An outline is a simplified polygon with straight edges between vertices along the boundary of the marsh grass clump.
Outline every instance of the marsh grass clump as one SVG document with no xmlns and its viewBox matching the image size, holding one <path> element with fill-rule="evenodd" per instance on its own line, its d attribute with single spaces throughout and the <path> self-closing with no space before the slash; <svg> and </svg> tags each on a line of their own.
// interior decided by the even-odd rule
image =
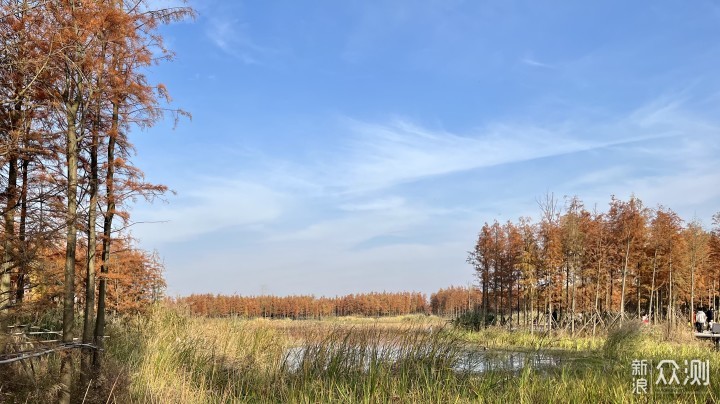
<svg viewBox="0 0 720 404">
<path fill-rule="evenodd" d="M 151 402 L 222 402 L 222 397 L 246 397 L 253 392 L 254 385 L 274 379 L 287 343 L 286 338 L 273 329 L 260 322 L 231 319 L 212 319 L 183 316 L 166 309 L 159 309 L 146 318 L 133 319 L 125 332 L 118 330 L 118 335 L 112 347 L 134 371 L 133 376 L 135 381 L 128 393 L 128 401 Z"/>
<path fill-rule="evenodd" d="M 461 328 L 453 330 L 459 338 L 467 342 L 489 348 L 529 350 L 558 349 L 572 351 L 592 352 L 601 349 L 605 341 L 603 337 L 594 337 L 580 334 L 574 335 L 563 330 L 539 331 L 532 333 L 528 329 L 516 330 L 510 330 L 504 327 L 496 326 L 483 328 L 476 332 L 471 332 Z"/>
<path fill-rule="evenodd" d="M 293 388 L 286 390 L 282 400 L 299 401 L 385 402 L 401 398 L 415 397 L 414 401 L 426 401 L 428 397 L 437 397 L 441 402 L 457 398 L 458 391 L 472 392 L 465 386 L 471 379 L 457 374 L 455 368 L 463 349 L 461 341 L 451 333 L 443 329 L 430 331 L 425 328 L 409 327 L 402 333 L 382 327 L 364 328 L 336 328 L 326 334 L 310 336 L 305 344 L 295 349 L 294 353 L 286 358 L 284 377 Z"/>
<path fill-rule="evenodd" d="M 365 372 L 379 366 L 388 367 L 395 370 L 404 370 L 414 367 L 425 367 L 436 371 L 452 369 L 462 351 L 462 343 L 456 336 L 442 329 L 431 331 L 424 328 L 408 327 L 402 332 L 376 327 L 369 328 L 355 327 L 353 328 L 337 328 L 318 339 L 309 338 L 305 344 L 299 348 L 299 358 L 290 356 L 286 358 L 285 368 L 321 373 L 356 372 Z M 296 367 L 287 362 L 293 360 L 297 362 Z"/>
<path fill-rule="evenodd" d="M 285 359 L 283 366 L 284 371 L 293 377 L 305 379 L 359 380 L 380 375 L 396 377 L 407 381 L 418 375 L 452 373 L 462 353 L 462 343 L 456 336 L 442 329 L 430 331 L 424 328 L 411 327 L 400 333 L 390 329 L 374 327 L 368 328 L 354 327 L 352 328 L 336 328 L 324 334 L 309 336 L 303 345 L 291 349 Z"/>
<path fill-rule="evenodd" d="M 630 359 L 673 359 L 679 361 L 709 358 L 712 375 L 709 388 L 643 397 L 640 401 L 697 402 L 716 402 L 720 388 L 713 378 L 720 366 L 720 354 L 699 343 L 681 343 L 663 340 L 661 327 L 627 325 L 609 331 L 606 338 L 575 337 L 557 330 L 542 334 L 491 327 L 474 333 L 441 326 L 436 320 L 397 318 L 394 323 L 390 319 L 314 320 L 282 320 L 196 317 L 158 306 L 146 316 L 119 318 L 110 325 L 104 372 L 88 390 L 77 385 L 78 398 L 88 392 L 86 402 L 145 403 L 267 403 L 334 402 L 350 403 L 429 402 L 527 403 L 544 402 L 638 402 L 631 388 Z M 34 362 L 37 387 L 20 394 L 18 384 L 12 384 L 5 378 L 11 368 L 0 368 L 0 402 L 52 402 L 59 359 L 51 356 Z M 520 351 L 523 358 L 533 358 L 533 354 L 548 355 L 559 359 L 550 365 L 525 359 L 524 366 L 478 368 L 472 364 L 497 354 L 499 358 Z M 30 380 L 19 378 L 18 374 L 10 375 L 15 381 Z M 481 346 L 495 348 L 484 351 Z"/>
<path fill-rule="evenodd" d="M 413 401 L 427 401 L 429 397 L 435 397 L 435 401 L 456 401 L 458 394 L 475 396 L 471 385 L 477 384 L 477 379 L 456 374 L 454 368 L 463 349 L 463 342 L 453 333 L 438 327 L 429 328 L 422 322 L 402 321 L 405 327 L 363 323 L 356 324 L 301 322 L 291 325 L 266 320 L 212 319 L 186 316 L 160 309 L 147 318 L 131 319 L 125 328 L 114 330 L 117 336 L 108 348 L 132 371 L 130 387 L 124 401 L 138 402 L 384 402 L 409 398 Z"/>
<path fill-rule="evenodd" d="M 481 311 L 469 311 L 463 313 L 455 318 L 454 318 L 452 322 L 454 326 L 464 330 L 473 331 L 480 331 L 485 325 L 493 322 L 495 318 L 493 314 L 488 314 L 484 316 Z"/>
<path fill-rule="evenodd" d="M 642 330 L 642 323 L 638 321 L 626 321 L 613 328 L 609 331 L 602 349 L 604 357 L 610 359 L 619 359 L 628 357 L 629 354 L 636 352 L 644 338 Z"/>
</svg>

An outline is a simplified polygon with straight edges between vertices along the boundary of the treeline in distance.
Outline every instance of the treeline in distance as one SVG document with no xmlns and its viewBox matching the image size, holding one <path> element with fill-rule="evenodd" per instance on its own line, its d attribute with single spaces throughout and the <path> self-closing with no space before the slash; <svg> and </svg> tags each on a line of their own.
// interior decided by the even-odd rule
<svg viewBox="0 0 720 404">
<path fill-rule="evenodd" d="M 299 319 L 339 316 L 388 316 L 414 314 L 427 314 L 431 313 L 444 316 L 456 316 L 474 309 L 481 300 L 479 291 L 475 288 L 451 287 L 432 294 L 429 301 L 426 295 L 418 292 L 389 292 L 352 294 L 336 297 L 294 296 L 281 297 L 268 295 L 252 296 L 197 294 L 168 300 L 170 304 L 188 309 L 192 314 L 212 317 L 223 316 L 232 316 Z"/>
<path fill-rule="evenodd" d="M 670 209 L 662 206 L 646 208 L 638 197 L 631 196 L 627 201 L 612 197 L 607 211 L 588 210 L 578 197 L 566 198 L 563 209 L 553 195 L 548 195 L 540 203 L 542 215 L 538 222 L 525 217 L 517 221 L 485 223 L 480 230 L 476 243 L 468 257 L 468 262 L 474 266 L 482 296 L 480 310 L 504 320 L 513 317 L 528 322 L 550 313 L 560 321 L 606 315 L 647 317 L 651 322 L 684 316 L 687 322 L 691 313 L 699 306 L 718 306 L 718 290 L 720 286 L 720 213 L 714 215 L 711 230 L 704 228 L 698 220 L 685 221 Z"/>
</svg>

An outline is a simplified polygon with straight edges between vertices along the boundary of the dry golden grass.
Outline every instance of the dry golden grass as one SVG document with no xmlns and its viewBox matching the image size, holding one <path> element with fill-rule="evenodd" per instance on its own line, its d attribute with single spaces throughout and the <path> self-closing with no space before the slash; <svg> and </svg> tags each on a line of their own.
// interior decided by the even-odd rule
<svg viewBox="0 0 720 404">
<path fill-rule="evenodd" d="M 443 328 L 445 321 L 439 318 L 387 319 L 346 318 L 327 321 L 255 320 L 193 318 L 161 309 L 147 319 L 138 319 L 124 336 L 116 339 L 112 349 L 118 359 L 131 369 L 131 383 L 124 399 L 136 402 L 179 402 L 202 403 L 249 402 L 632 402 L 649 399 L 662 402 L 714 402 L 720 395 L 715 384 L 707 389 L 641 397 L 632 394 L 630 366 L 631 359 L 648 359 L 673 358 L 679 361 L 695 358 L 711 358 L 711 369 L 720 369 L 720 356 L 695 340 L 686 344 L 658 339 L 659 328 L 647 327 L 637 331 L 609 331 L 609 337 L 576 338 L 560 333 L 552 335 L 533 335 L 496 328 L 470 333 Z M 454 371 L 451 365 L 462 350 L 479 345 L 500 348 L 521 347 L 528 349 L 562 349 L 585 354 L 585 359 L 554 369 L 539 371 L 527 367 L 520 374 L 504 371 L 468 374 Z M 299 346 L 306 351 L 297 366 L 288 366 L 285 360 L 289 348 Z M 140 349 L 127 350 L 128 345 L 137 345 Z M 142 343 L 138 342 L 138 329 L 142 334 Z"/>
<path fill-rule="evenodd" d="M 86 402 L 145 403 L 226 403 L 247 402 L 270 403 L 341 402 L 345 403 L 430 402 L 526 402 L 716 402 L 720 397 L 720 384 L 717 379 L 720 355 L 697 341 L 664 341 L 662 328 L 627 325 L 626 329 L 608 330 L 602 338 L 576 338 L 560 333 L 536 335 L 493 328 L 474 333 L 449 329 L 442 318 L 419 316 L 379 319 L 355 318 L 305 321 L 193 317 L 158 306 L 146 317 L 129 318 L 111 323 L 105 372 L 88 390 Z M 707 359 L 711 361 L 711 387 L 640 396 L 632 394 L 630 364 L 633 359 L 674 360 Z M 505 370 L 477 373 L 456 371 L 454 364 L 467 349 L 479 346 L 506 349 L 541 350 L 562 350 L 571 359 L 554 368 L 534 369 L 527 365 L 521 372 Z M 35 362 L 34 387 L 15 367 L 11 373 L 0 367 L 0 400 L 8 402 L 41 402 L 52 399 L 58 360 L 50 357 Z M 75 386 L 75 397 L 82 397 L 87 386 Z"/>
</svg>

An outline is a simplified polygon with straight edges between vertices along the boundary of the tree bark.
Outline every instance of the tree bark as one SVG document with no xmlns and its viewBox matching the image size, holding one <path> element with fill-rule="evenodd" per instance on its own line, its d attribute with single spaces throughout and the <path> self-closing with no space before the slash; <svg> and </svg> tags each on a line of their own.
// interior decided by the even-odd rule
<svg viewBox="0 0 720 404">
<path fill-rule="evenodd" d="M 622 275 L 621 295 L 620 306 L 620 315 L 621 320 L 624 319 L 625 313 L 625 302 L 626 284 L 626 280 L 628 265 L 629 254 L 631 241 L 632 240 L 628 239 L 627 243 Z"/>
<path fill-rule="evenodd" d="M 657 270 L 657 255 L 658 251 L 656 247 L 654 254 L 653 263 L 653 269 L 651 285 L 650 295 L 648 307 L 648 320 L 653 322 L 654 325 L 656 323 L 653 319 L 654 314 L 653 311 L 653 296 L 655 292 L 656 268 Z"/>
<path fill-rule="evenodd" d="M 575 330 L 576 310 L 576 287 L 575 270 L 573 267 L 572 275 L 573 279 L 572 280 L 572 285 L 571 308 L 571 335 L 574 335 Z"/>
<path fill-rule="evenodd" d="M 92 343 L 94 339 L 95 323 L 95 318 L 96 270 L 95 266 L 96 256 L 96 228 L 98 193 L 98 147 L 99 143 L 98 124 L 97 120 L 100 120 L 100 109 L 98 105 L 94 126 L 91 137 L 90 152 L 89 204 L 88 209 L 87 234 L 86 278 L 85 301 L 82 342 L 88 344 Z M 88 383 L 88 379 L 91 372 L 94 354 L 88 349 L 83 349 L 82 356 L 82 364 L 81 385 L 84 386 Z"/>
<path fill-rule="evenodd" d="M 25 277 L 27 272 L 28 254 L 26 235 L 27 207 L 28 170 L 29 166 L 29 159 L 23 157 L 22 162 L 22 183 L 20 209 L 20 218 L 18 234 L 20 254 L 19 270 L 16 283 L 16 301 L 21 304 L 24 298 L 25 286 Z"/>
<path fill-rule="evenodd" d="M 667 314 L 670 326 L 674 325 L 674 318 L 673 295 L 673 280 L 672 261 L 669 267 L 669 288 L 668 305 Z"/>
<path fill-rule="evenodd" d="M 691 292 L 690 307 L 689 322 L 692 322 L 693 312 L 694 314 L 695 281 L 696 259 L 697 243 L 696 230 L 691 228 L 693 232 L 690 249 L 691 255 L 690 263 L 691 265 L 690 269 L 691 271 Z"/>
<path fill-rule="evenodd" d="M 97 313 L 95 331 L 95 341 L 97 348 L 104 348 L 104 336 L 106 307 L 107 277 L 109 270 L 112 225 L 115 207 L 114 190 L 114 166 L 115 162 L 114 155 L 116 141 L 115 138 L 119 129 L 119 107 L 118 103 L 113 103 L 112 121 L 110 135 L 108 140 L 107 161 L 108 166 L 106 177 L 106 194 L 107 204 L 104 217 L 101 259 L 101 275 L 99 281 L 98 290 Z M 99 349 L 94 351 L 93 365 L 98 369 L 101 365 L 101 357 Z"/>
<path fill-rule="evenodd" d="M 2 263 L 0 267 L 0 312 L 5 312 L 11 303 L 12 292 L 11 277 L 10 273 L 13 267 L 13 240 L 15 233 L 14 223 L 17 200 L 17 157 L 14 152 L 9 156 L 8 167 L 8 181 L 5 192 L 7 200 L 7 204 L 3 215 L 4 223 L 4 233 Z"/>
<path fill-rule="evenodd" d="M 599 296 L 601 277 L 601 268 L 602 260 L 601 257 L 598 261 L 598 264 L 596 277 L 595 300 L 595 307 L 594 305 L 595 310 L 593 316 L 593 337 L 595 336 L 596 331 L 597 321 L 594 316 L 599 315 Z"/>
</svg>

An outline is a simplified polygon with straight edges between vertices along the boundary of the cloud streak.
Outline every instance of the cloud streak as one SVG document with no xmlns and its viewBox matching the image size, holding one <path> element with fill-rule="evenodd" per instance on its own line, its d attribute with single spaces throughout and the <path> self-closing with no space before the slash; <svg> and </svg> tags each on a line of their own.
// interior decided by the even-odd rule
<svg viewBox="0 0 720 404">
<path fill-rule="evenodd" d="M 602 189 L 606 197 L 627 188 L 654 194 L 658 176 L 671 176 L 659 161 L 674 161 L 679 176 L 702 173 L 714 161 L 717 142 L 708 145 L 707 140 L 720 133 L 716 123 L 700 120 L 683 110 L 681 103 L 665 99 L 648 104 L 614 121 L 601 124 L 567 122 L 550 126 L 498 123 L 464 134 L 429 129 L 407 120 L 396 120 L 383 124 L 342 119 L 344 141 L 330 153 L 323 154 L 313 162 L 280 160 L 264 153 L 243 155 L 247 159 L 257 158 L 255 169 L 229 170 L 226 178 L 188 180 L 195 187 L 180 191 L 185 203 L 161 207 L 152 211 L 140 212 L 143 221 L 168 221 L 167 226 L 145 225 L 142 238 L 167 242 L 185 240 L 228 227 L 284 226 L 280 220 L 286 214 L 295 215 L 304 209 L 310 214 L 305 220 L 294 219 L 301 228 L 269 235 L 268 240 L 303 240 L 342 239 L 343 249 L 365 240 L 410 229 L 435 217 L 453 213 L 453 206 L 438 207 L 425 203 L 422 195 L 401 193 L 399 186 L 447 176 L 448 184 L 453 182 L 451 176 L 469 171 L 594 151 L 609 156 L 605 167 L 580 167 L 564 182 L 555 182 L 556 186 L 573 192 L 592 189 Z M 646 159 L 645 167 L 656 173 L 640 173 L 637 163 L 610 160 L 615 159 Z M 342 235 L 345 228 L 359 229 L 351 239 Z M 662 139 L 672 139 L 673 148 L 668 148 Z M 672 176 L 667 183 L 679 184 Z M 334 219 L 323 212 L 335 212 Z"/>
<path fill-rule="evenodd" d="M 182 203 L 154 206 L 150 209 L 142 209 L 135 212 L 140 227 L 135 230 L 145 243 L 161 243 L 189 241 L 201 235 L 233 227 L 251 228 L 277 219 L 287 206 L 287 201 L 284 195 L 278 190 L 271 189 L 261 184 L 228 179 L 195 178 L 192 182 L 198 185 L 195 189 L 186 189 L 181 195 Z"/>
<path fill-rule="evenodd" d="M 526 58 L 521 59 L 521 62 L 527 65 L 534 67 L 536 67 L 548 69 L 554 69 L 555 67 L 549 64 L 548 64 L 541 62 L 529 57 L 524 57 Z"/>
<path fill-rule="evenodd" d="M 471 170 L 615 146 L 647 139 L 647 137 L 607 138 L 596 140 L 587 140 L 579 126 L 550 128 L 541 126 L 496 124 L 468 135 L 429 130 L 404 120 L 399 120 L 386 125 L 349 121 L 350 130 L 354 135 L 349 155 L 343 157 L 342 183 L 348 184 L 348 192 L 365 192 L 387 188 L 400 184 L 417 181 L 431 177 L 451 174 Z"/>
<path fill-rule="evenodd" d="M 250 36 L 250 25 L 237 19 L 230 20 L 220 17 L 211 17 L 207 23 L 206 34 L 214 45 L 227 54 L 232 56 L 246 65 L 255 65 L 262 64 L 262 59 L 270 54 L 275 53 L 272 49 L 258 45 Z"/>
<path fill-rule="evenodd" d="M 448 270 L 455 274 L 470 273 L 463 259 L 483 221 L 514 219 L 535 211 L 534 198 L 546 189 L 560 195 L 579 195 L 590 208 L 596 203 L 601 210 L 612 193 L 624 198 L 634 191 L 649 207 L 661 202 L 690 218 L 695 211 L 704 217 L 720 193 L 714 185 L 719 183 L 720 124 L 694 115 L 690 106 L 674 97 L 664 97 L 611 120 L 562 122 L 550 124 L 499 122 L 462 133 L 431 129 L 406 119 L 377 123 L 343 118 L 332 150 L 311 150 L 312 159 L 282 158 L 272 150 L 241 154 L 242 166 L 229 167 L 223 178 L 188 178 L 176 187 L 181 195 L 177 203 L 135 213 L 140 221 L 164 221 L 168 223 L 141 225 L 136 232 L 145 244 L 162 243 L 183 247 L 185 261 L 174 264 L 184 268 L 234 262 L 223 276 L 249 278 L 257 283 L 241 287 L 241 293 L 257 293 L 261 284 L 274 284 L 274 293 L 328 293 L 330 287 L 318 286 L 297 273 L 298 268 L 312 268 L 313 276 L 326 278 L 334 291 L 369 290 L 380 286 L 369 279 L 382 273 L 387 289 L 402 288 L 401 274 L 411 273 L 416 265 L 430 271 L 431 263 L 439 267 L 455 258 Z M 190 243 L 207 239 L 234 240 L 231 252 L 210 249 L 197 256 L 188 253 Z M 426 279 L 416 285 L 438 285 L 444 275 L 428 272 Z M 170 281 L 183 283 L 183 273 L 169 275 Z M 506 178 L 495 179 L 487 172 L 505 172 Z M 463 175 L 477 169 L 482 175 Z M 553 172 L 550 167 L 558 165 L 565 168 Z"/>
</svg>

